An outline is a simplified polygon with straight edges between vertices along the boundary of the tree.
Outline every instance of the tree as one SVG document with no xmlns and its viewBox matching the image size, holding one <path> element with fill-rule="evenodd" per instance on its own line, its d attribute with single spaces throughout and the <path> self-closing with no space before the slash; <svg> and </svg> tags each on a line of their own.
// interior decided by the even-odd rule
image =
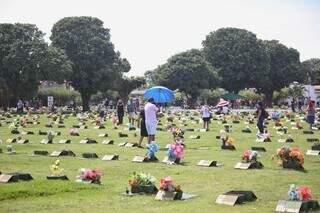
<svg viewBox="0 0 320 213">
<path fill-rule="evenodd" d="M 193 49 L 188 51 L 175 55 L 168 59 L 166 63 L 162 65 L 155 69 L 153 78 L 156 82 L 155 83 L 159 85 L 166 86 L 173 90 L 178 89 L 186 94 L 188 99 L 188 104 L 192 106 L 200 94 L 202 89 L 207 89 L 217 87 L 219 80 L 217 72 L 204 58 L 201 51 L 196 49 Z"/>
<path fill-rule="evenodd" d="M 272 102 L 272 98 L 273 92 L 287 86 L 294 81 L 302 82 L 304 80 L 305 76 L 300 66 L 299 52 L 295 49 L 289 48 L 275 40 L 270 41 L 266 40 L 261 42 L 265 52 L 267 55 L 269 63 L 268 67 L 262 72 L 259 75 L 260 77 L 257 76 L 257 82 L 255 86 L 258 90 L 266 95 L 267 104 L 270 105 Z"/>
<path fill-rule="evenodd" d="M 15 104 L 17 99 L 20 98 L 27 99 L 32 97 L 36 94 L 40 80 L 57 80 L 59 79 L 52 76 L 58 76 L 62 79 L 71 67 L 64 53 L 56 49 L 49 48 L 43 37 L 44 34 L 34 25 L 30 24 L 0 24 L 0 77 L 5 81 L 7 90 L 10 96 L 11 104 Z"/>
<path fill-rule="evenodd" d="M 240 91 L 239 90 L 239 95 L 240 95 L 244 97 L 248 100 L 260 100 L 264 98 L 264 95 L 262 94 L 257 93 L 254 89 L 244 89 Z"/>
<path fill-rule="evenodd" d="M 228 90 L 237 92 L 241 89 L 245 88 L 249 88 L 253 86 L 258 75 L 257 73 L 261 73 L 267 66 L 266 55 L 257 39 L 255 34 L 244 29 L 232 28 L 222 28 L 210 33 L 202 43 L 205 57 L 209 63 L 219 71 L 219 74 L 222 79 L 222 87 Z"/>
<path fill-rule="evenodd" d="M 318 58 L 313 58 L 302 62 L 302 70 L 306 75 L 305 83 L 308 84 L 314 85 L 316 84 L 320 84 L 320 59 Z"/>
<path fill-rule="evenodd" d="M 120 81 L 118 85 L 117 90 L 119 92 L 120 98 L 124 100 L 126 103 L 127 98 L 131 91 L 138 88 L 146 83 L 146 81 L 144 77 L 140 77 L 140 76 L 138 77 L 133 77 L 127 78 L 129 77 L 123 77 Z"/>
<path fill-rule="evenodd" d="M 85 111 L 89 110 L 89 105 L 88 103 L 91 95 L 97 93 L 101 88 L 105 89 L 106 85 L 111 85 L 114 79 L 119 79 L 122 75 L 123 72 L 128 72 L 130 68 L 129 62 L 125 59 L 120 59 L 120 53 L 115 51 L 114 46 L 111 42 L 109 29 L 103 27 L 103 22 L 97 18 L 91 17 L 67 17 L 62 19 L 55 24 L 52 29 L 52 34 L 50 38 L 52 41 L 52 46 L 63 49 L 72 63 L 72 74 L 71 78 L 73 87 L 81 93 L 83 110 Z"/>
</svg>

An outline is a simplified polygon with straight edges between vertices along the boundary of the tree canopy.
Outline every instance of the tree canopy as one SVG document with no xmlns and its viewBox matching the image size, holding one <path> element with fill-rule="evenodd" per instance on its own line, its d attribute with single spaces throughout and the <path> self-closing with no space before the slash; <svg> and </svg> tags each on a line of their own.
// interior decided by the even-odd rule
<svg viewBox="0 0 320 213">
<path fill-rule="evenodd" d="M 302 62 L 302 71 L 306 74 L 305 83 L 308 84 L 314 85 L 315 84 L 320 84 L 320 59 L 318 58 L 313 58 Z"/>
<path fill-rule="evenodd" d="M 111 85 L 114 79 L 120 79 L 123 72 L 128 72 L 130 68 L 129 62 L 125 59 L 120 59 L 120 53 L 115 51 L 114 45 L 110 42 L 110 34 L 109 29 L 104 28 L 102 21 L 97 18 L 81 16 L 83 17 L 67 17 L 62 19 L 55 24 L 52 29 L 52 34 L 50 38 L 52 41 L 52 46 L 63 49 L 72 63 L 72 74 L 71 76 L 72 86 L 80 92 L 82 99 L 83 110 L 85 111 L 89 110 L 88 102 L 91 95 L 97 93 L 98 89 L 104 88 L 109 84 Z"/>
<path fill-rule="evenodd" d="M 244 29 L 230 28 L 222 28 L 208 34 L 203 42 L 202 41 L 204 54 L 208 62 L 219 71 L 219 74 L 222 79 L 222 87 L 228 90 L 237 92 L 241 89 L 255 86 L 257 74 L 263 72 L 267 65 L 266 55 L 255 34 Z"/>
<path fill-rule="evenodd" d="M 168 87 L 173 90 L 178 89 L 183 92 L 188 96 L 189 101 L 194 102 L 199 95 L 202 89 L 214 88 L 218 86 L 219 80 L 217 72 L 205 59 L 201 51 L 196 49 L 193 49 L 188 51 L 177 54 L 168 59 L 166 63 L 160 66 L 154 70 L 154 72 L 149 73 L 152 78 L 156 84 Z"/>
<path fill-rule="evenodd" d="M 0 78 L 5 81 L 5 84 L 9 92 L 11 99 L 11 103 L 15 103 L 18 98 L 32 98 L 36 93 L 40 80 L 56 80 L 64 78 L 65 74 L 70 70 L 71 66 L 63 52 L 61 50 L 49 48 L 43 38 L 44 34 L 34 25 L 30 24 L 0 24 Z"/>
</svg>

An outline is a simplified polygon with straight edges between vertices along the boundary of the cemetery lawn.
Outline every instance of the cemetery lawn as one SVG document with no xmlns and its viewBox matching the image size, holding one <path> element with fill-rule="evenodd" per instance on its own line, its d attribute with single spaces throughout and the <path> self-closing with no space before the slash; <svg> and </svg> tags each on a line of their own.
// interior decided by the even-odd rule
<svg viewBox="0 0 320 213">
<path fill-rule="evenodd" d="M 183 165 L 168 165 L 161 163 L 167 152 L 163 149 L 157 153 L 160 163 L 136 163 L 130 162 L 135 155 L 145 155 L 146 149 L 136 148 L 118 147 L 119 142 L 138 142 L 139 137 L 134 136 L 134 131 L 122 131 L 129 134 L 129 138 L 118 138 L 118 130 L 113 130 L 109 119 L 106 123 L 106 129 L 94 129 L 91 123 L 87 122 L 88 129 L 79 129 L 80 136 L 69 136 L 68 129 L 79 121 L 74 117 L 65 118 L 66 128 L 44 128 L 49 119 L 42 114 L 39 125 L 30 124 L 25 128 L 19 130 L 32 130 L 35 135 L 23 135 L 22 137 L 30 140 L 30 144 L 12 144 L 17 155 L 6 155 L 6 139 L 18 137 L 11 134 L 7 124 L 0 126 L 0 137 L 4 142 L 0 147 L 4 151 L 0 155 L 0 171 L 5 173 L 12 172 L 24 172 L 29 173 L 33 176 L 34 180 L 27 182 L 0 184 L 0 212 L 121 212 L 255 212 L 274 212 L 278 200 L 286 199 L 289 185 L 294 183 L 300 186 L 305 185 L 309 186 L 312 191 L 313 198 L 320 200 L 320 156 L 305 156 L 305 172 L 282 169 L 278 164 L 278 158 L 272 160 L 272 156 L 276 154 L 276 150 L 282 146 L 278 141 L 280 137 L 273 128 L 274 124 L 271 120 L 268 126 L 272 142 L 266 143 L 255 143 L 256 135 L 255 123 L 250 126 L 253 132 L 249 134 L 240 132 L 245 126 L 243 119 L 240 124 L 233 124 L 233 131 L 230 135 L 236 140 L 236 151 L 220 150 L 221 142 L 215 137 L 223 126 L 216 121 L 211 122 L 210 131 L 205 133 L 197 132 L 185 132 L 185 139 L 186 147 Z M 160 178 L 170 176 L 174 179 L 175 183 L 180 184 L 183 191 L 198 196 L 187 201 L 155 201 L 153 195 L 141 195 L 130 197 L 122 195 L 128 186 L 128 181 L 134 171 L 139 171 L 150 173 L 157 178 L 156 186 L 159 186 Z M 30 157 L 34 150 L 46 150 L 50 153 L 55 150 L 71 149 L 78 156 L 74 157 L 59 157 L 61 165 L 70 181 L 52 181 L 46 180 L 46 176 L 50 175 L 50 165 L 58 158 L 50 157 Z M 266 148 L 267 152 L 261 154 L 260 160 L 265 167 L 260 170 L 238 170 L 234 169 L 235 164 L 241 161 L 241 153 L 252 146 L 261 146 Z M 256 201 L 234 206 L 219 205 L 214 203 L 218 195 L 231 190 L 249 190 L 254 192 L 258 198 Z M 75 183 L 75 178 L 80 168 L 100 168 L 104 174 L 102 178 L 102 185 Z M 301 130 L 291 130 L 290 122 L 286 122 L 290 133 L 295 142 L 288 146 L 293 147 L 298 147 L 305 153 L 311 147 L 312 143 L 306 141 L 307 137 L 319 138 L 320 134 L 317 130 L 314 135 L 304 135 Z M 43 145 L 39 142 L 47 136 L 38 135 L 38 130 L 47 131 L 52 130 L 62 132 L 61 136 L 54 137 L 54 144 Z M 162 148 L 173 141 L 171 133 L 164 131 L 158 131 L 157 140 Z M 197 167 L 198 160 L 216 160 L 224 165 L 220 167 Z M 117 161 L 102 161 L 101 157 L 108 154 L 119 154 L 121 158 Z M 84 159 L 80 156 L 85 152 L 95 152 L 100 157 L 97 159 Z M 80 140 L 89 137 L 97 140 L 99 144 L 79 144 Z M 115 145 L 104 145 L 100 142 L 105 139 L 114 139 Z M 71 144 L 58 144 L 59 139 L 71 139 Z M 188 128 L 198 128 L 203 124 L 193 124 L 188 120 Z M 109 133 L 109 138 L 98 138 L 99 133 Z M 189 135 L 201 135 L 200 140 L 189 139 Z M 304 129 L 307 129 L 307 124 L 303 123 Z M 163 126 L 167 123 L 163 117 Z M 179 125 L 178 119 L 174 122 Z M 118 129 L 127 127 L 123 126 Z"/>
</svg>

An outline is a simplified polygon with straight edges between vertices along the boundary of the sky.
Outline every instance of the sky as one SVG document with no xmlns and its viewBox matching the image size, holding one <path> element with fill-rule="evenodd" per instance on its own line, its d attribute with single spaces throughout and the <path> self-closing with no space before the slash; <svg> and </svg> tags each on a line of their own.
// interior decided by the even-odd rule
<svg viewBox="0 0 320 213">
<path fill-rule="evenodd" d="M 146 71 L 154 69 L 159 65 L 165 63 L 168 58 L 175 54 L 194 48 L 202 48 L 201 43 L 209 33 L 223 27 L 234 27 L 246 29 L 256 34 L 259 39 L 278 40 L 285 45 L 297 49 L 300 53 L 301 61 L 312 58 L 320 58 L 320 0 L 53 0 L 0 0 L 0 23 L 33 23 L 46 34 L 45 39 L 49 42 L 52 26 L 63 17 L 74 16 L 93 16 L 102 20 L 105 27 L 111 30 L 111 40 L 115 46 L 116 50 L 120 51 L 122 57 L 127 58 L 132 66 L 128 76 L 141 75 Z"/>
</svg>

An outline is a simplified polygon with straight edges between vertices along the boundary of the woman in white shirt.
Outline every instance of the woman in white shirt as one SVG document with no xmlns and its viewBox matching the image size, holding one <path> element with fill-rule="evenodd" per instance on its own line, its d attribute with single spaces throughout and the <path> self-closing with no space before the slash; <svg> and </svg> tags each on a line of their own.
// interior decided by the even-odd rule
<svg viewBox="0 0 320 213">
<path fill-rule="evenodd" d="M 210 110 L 208 106 L 207 105 L 203 105 L 201 108 L 201 113 L 203 121 L 203 128 L 207 130 L 208 132 L 209 130 L 209 124 L 211 116 Z"/>
</svg>

